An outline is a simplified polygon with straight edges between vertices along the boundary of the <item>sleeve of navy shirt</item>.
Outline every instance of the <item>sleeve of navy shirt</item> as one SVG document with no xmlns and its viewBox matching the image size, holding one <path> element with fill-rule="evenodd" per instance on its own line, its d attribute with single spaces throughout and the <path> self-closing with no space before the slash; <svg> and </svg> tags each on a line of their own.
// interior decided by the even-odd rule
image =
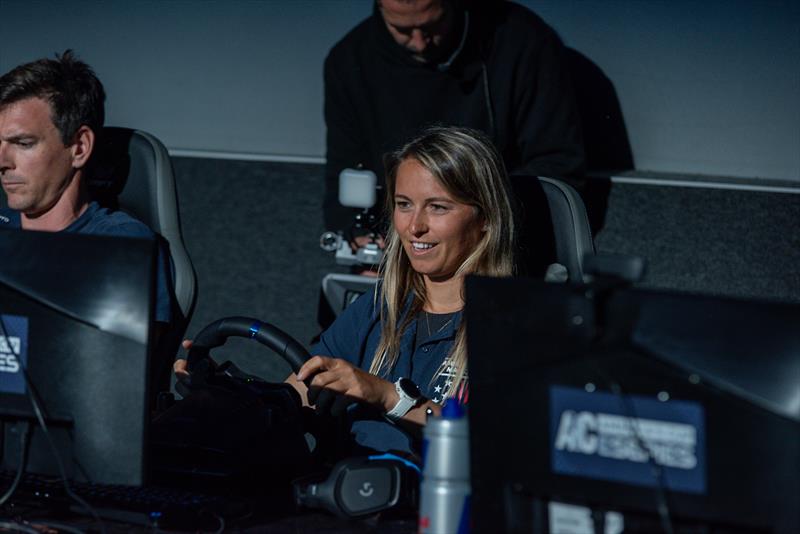
<svg viewBox="0 0 800 534">
<path fill-rule="evenodd" d="M 378 314 L 373 302 L 374 298 L 374 291 L 368 291 L 347 307 L 344 311 L 325 332 L 321 335 L 320 340 L 311 350 L 311 355 L 320 355 L 343 359 L 361 368 L 368 368 L 373 357 L 364 353 L 364 343 L 372 327 L 379 319 Z"/>
</svg>

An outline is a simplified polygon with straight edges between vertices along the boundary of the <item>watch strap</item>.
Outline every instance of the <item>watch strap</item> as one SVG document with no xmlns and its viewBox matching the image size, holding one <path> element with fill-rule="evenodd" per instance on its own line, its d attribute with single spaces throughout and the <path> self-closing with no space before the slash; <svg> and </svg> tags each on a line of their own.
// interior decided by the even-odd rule
<svg viewBox="0 0 800 534">
<path fill-rule="evenodd" d="M 394 385 L 399 397 L 398 401 L 392 409 L 386 413 L 386 417 L 394 421 L 401 418 L 416 405 L 420 398 L 414 398 L 408 395 L 403 389 L 400 384 L 401 379 L 398 379 L 394 384 Z"/>
</svg>

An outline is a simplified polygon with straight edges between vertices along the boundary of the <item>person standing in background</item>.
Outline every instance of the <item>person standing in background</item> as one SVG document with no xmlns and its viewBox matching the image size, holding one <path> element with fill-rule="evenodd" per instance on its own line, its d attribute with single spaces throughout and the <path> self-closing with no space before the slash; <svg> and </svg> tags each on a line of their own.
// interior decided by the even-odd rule
<svg viewBox="0 0 800 534">
<path fill-rule="evenodd" d="M 383 155 L 397 148 L 406 137 L 428 124 L 441 123 L 470 127 L 485 132 L 498 148 L 510 175 L 559 177 L 576 185 L 584 174 L 584 151 L 579 118 L 570 79 L 565 65 L 563 45 L 553 29 L 531 11 L 512 2 L 453 0 L 376 0 L 372 15 L 355 27 L 332 48 L 324 64 L 326 140 L 326 189 L 324 207 L 326 228 L 334 230 L 348 227 L 354 213 L 338 204 L 338 176 L 342 169 L 360 167 L 376 172 L 380 185 L 384 182 Z"/>
</svg>

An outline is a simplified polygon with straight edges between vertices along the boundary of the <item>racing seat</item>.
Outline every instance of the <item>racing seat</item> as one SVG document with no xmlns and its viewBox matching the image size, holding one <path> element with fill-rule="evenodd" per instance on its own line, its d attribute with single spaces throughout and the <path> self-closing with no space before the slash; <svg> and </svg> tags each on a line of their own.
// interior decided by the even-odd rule
<svg viewBox="0 0 800 534">
<path fill-rule="evenodd" d="M 584 203 L 575 189 L 564 182 L 553 178 L 524 175 L 512 175 L 510 179 L 516 214 L 517 240 L 517 271 L 519 275 L 543 279 L 549 282 L 580 283 L 586 281 L 584 258 L 587 254 L 594 255 L 594 245 Z"/>
<path fill-rule="evenodd" d="M 167 331 L 161 334 L 152 364 L 152 392 L 157 393 L 169 389 L 173 361 L 193 312 L 196 301 L 197 286 L 196 275 L 182 237 L 175 180 L 169 155 L 163 144 L 152 135 L 142 131 L 118 127 L 105 127 L 98 141 L 89 170 L 89 186 L 92 197 L 102 205 L 125 211 L 146 224 L 159 235 L 162 245 L 169 253 L 173 272 L 173 288 L 172 319 Z"/>
<path fill-rule="evenodd" d="M 539 182 L 546 196 L 547 200 L 555 243 L 556 262 L 548 266 L 545 276 L 545 280 L 557 282 L 584 283 L 588 282 L 584 262 L 587 256 L 595 256 L 595 248 L 587 213 L 583 200 L 573 187 L 562 181 L 545 177 L 539 177 Z"/>
</svg>

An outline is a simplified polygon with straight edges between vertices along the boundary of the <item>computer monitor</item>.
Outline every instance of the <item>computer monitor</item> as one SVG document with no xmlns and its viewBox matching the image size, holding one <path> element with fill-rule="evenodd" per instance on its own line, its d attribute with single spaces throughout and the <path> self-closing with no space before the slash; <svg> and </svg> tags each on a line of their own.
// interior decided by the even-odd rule
<svg viewBox="0 0 800 534">
<path fill-rule="evenodd" d="M 466 287 L 470 395 L 469 400 L 474 527 L 482 532 L 800 532 L 800 308 L 797 304 L 747 301 L 687 294 L 551 284 L 525 279 L 469 278 Z"/>
<path fill-rule="evenodd" d="M 146 481 L 146 443 L 148 412 L 148 374 L 154 302 L 155 242 L 150 240 L 62 233 L 0 230 L 0 419 L 3 429 L 2 468 L 16 471 L 22 458 L 21 439 L 27 426 L 32 428 L 26 472 L 59 476 L 54 454 L 38 424 L 30 395 L 35 395 L 70 479 L 102 483 L 140 485 Z M 27 369 L 28 381 L 22 371 Z"/>
</svg>

